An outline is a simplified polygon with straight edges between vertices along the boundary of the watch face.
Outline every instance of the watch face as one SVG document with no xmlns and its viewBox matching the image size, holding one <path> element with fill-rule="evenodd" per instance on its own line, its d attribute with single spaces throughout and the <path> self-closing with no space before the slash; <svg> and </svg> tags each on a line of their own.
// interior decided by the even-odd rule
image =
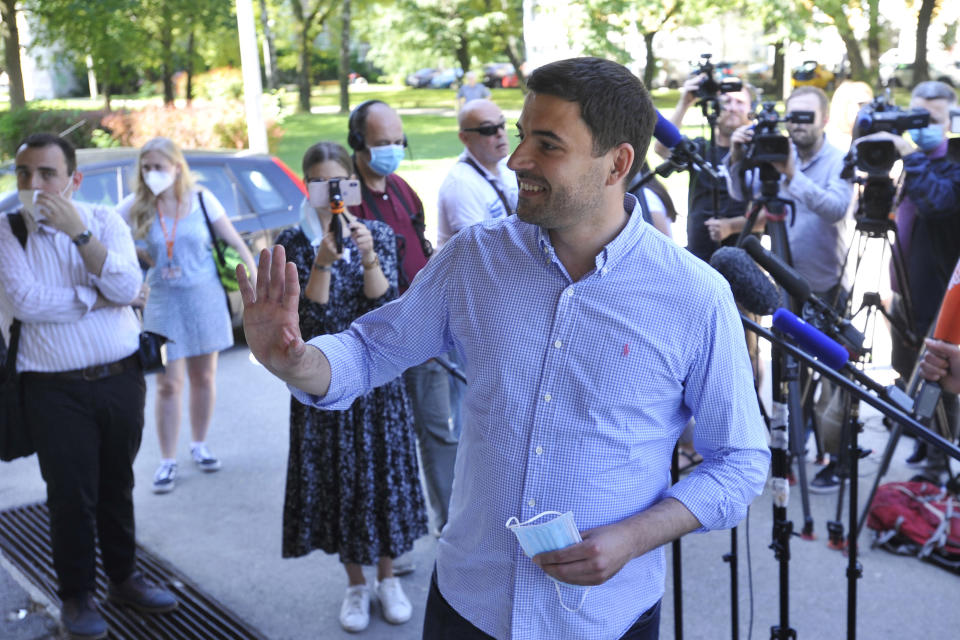
<svg viewBox="0 0 960 640">
<path fill-rule="evenodd" d="M 87 230 L 73 238 L 73 242 L 78 246 L 86 245 L 90 240 L 92 236 L 92 232 L 89 230 Z"/>
</svg>

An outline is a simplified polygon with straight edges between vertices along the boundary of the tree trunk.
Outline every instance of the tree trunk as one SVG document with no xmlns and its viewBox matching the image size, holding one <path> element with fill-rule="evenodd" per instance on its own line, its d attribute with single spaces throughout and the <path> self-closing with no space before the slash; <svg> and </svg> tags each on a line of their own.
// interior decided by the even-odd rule
<svg viewBox="0 0 960 640">
<path fill-rule="evenodd" d="M 507 38 L 508 42 L 505 52 L 508 58 L 513 65 L 518 79 L 519 86 L 523 93 L 526 93 L 527 87 L 525 75 L 522 70 L 523 59 L 519 56 L 519 44 L 517 38 L 511 35 Z"/>
<path fill-rule="evenodd" d="M 827 13 L 833 20 L 839 34 L 845 45 L 852 78 L 858 80 L 867 80 L 866 71 L 860 49 L 860 44 L 856 37 L 843 9 L 845 5 L 837 6 L 835 13 Z"/>
<path fill-rule="evenodd" d="M 915 58 L 913 65 L 913 69 L 912 86 L 929 79 L 929 69 L 927 61 L 927 35 L 935 8 L 938 0 L 922 0 L 917 19 Z"/>
<path fill-rule="evenodd" d="M 195 45 L 195 33 L 192 27 L 188 36 L 187 51 L 186 76 L 185 98 L 187 105 L 192 104 L 193 94 L 193 81 L 194 67 Z"/>
<path fill-rule="evenodd" d="M 458 45 L 455 54 L 455 56 L 464 74 L 470 69 L 470 58 L 469 41 L 467 34 L 461 33 L 458 38 Z"/>
<path fill-rule="evenodd" d="M 869 21 L 868 36 L 867 40 L 868 44 L 868 57 L 869 73 L 871 77 L 871 84 L 876 85 L 879 78 L 880 37 L 879 14 L 879 0 L 869 0 L 868 5 L 868 14 Z"/>
<path fill-rule="evenodd" d="M 646 51 L 646 62 L 643 75 L 643 84 L 649 89 L 652 85 L 653 80 L 656 70 L 657 59 L 653 49 L 653 41 L 657 32 L 653 31 L 643 33 L 643 37 Z"/>
<path fill-rule="evenodd" d="M 5 67 L 9 78 L 9 96 L 11 109 L 17 109 L 25 106 L 25 97 L 20 59 L 20 50 L 19 35 L 16 20 L 17 13 L 16 6 L 17 0 L 3 0 L 0 4 L 0 13 L 4 26 Z"/>
<path fill-rule="evenodd" d="M 275 46 L 269 18 L 268 8 L 265 0 L 260 0 L 260 13 L 261 25 L 263 30 L 264 46 L 264 65 L 267 88 L 272 91 L 276 89 L 276 70 L 277 66 Z"/>
<path fill-rule="evenodd" d="M 173 81 L 173 37 L 171 21 L 169 17 L 169 13 L 166 13 L 161 26 L 161 32 L 160 37 L 162 49 L 162 67 L 164 99 L 164 104 L 170 106 L 174 104 L 175 100 Z"/>
<path fill-rule="evenodd" d="M 786 76 L 785 43 L 782 39 L 774 43 L 774 60 L 772 74 L 774 85 L 774 96 L 780 96 L 784 95 L 785 89 Z"/>
<path fill-rule="evenodd" d="M 310 48 L 309 29 L 308 25 L 304 24 L 300 36 L 300 50 L 298 72 L 298 84 L 299 96 L 298 111 L 305 113 L 309 113 L 311 108 L 310 101 Z"/>
<path fill-rule="evenodd" d="M 348 114 L 350 110 L 349 84 L 350 62 L 350 37 L 351 15 L 351 0 L 343 0 L 342 5 L 341 40 L 340 59 L 340 114 Z"/>
</svg>

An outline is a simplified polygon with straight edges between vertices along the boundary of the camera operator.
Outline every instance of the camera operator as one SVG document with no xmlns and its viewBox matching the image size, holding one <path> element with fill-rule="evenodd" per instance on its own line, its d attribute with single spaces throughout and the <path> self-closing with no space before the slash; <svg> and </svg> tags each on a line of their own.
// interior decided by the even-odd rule
<svg viewBox="0 0 960 640">
<path fill-rule="evenodd" d="M 814 113 L 814 122 L 805 124 L 788 122 L 786 126 L 792 147 L 786 162 L 771 163 L 780 174 L 779 197 L 794 200 L 796 217 L 788 217 L 786 229 L 794 267 L 809 283 L 814 292 L 829 303 L 837 305 L 844 298 L 843 268 L 848 244 L 847 215 L 852 195 L 852 184 L 840 177 L 845 153 L 827 142 L 823 131 L 828 119 L 828 101 L 823 91 L 814 87 L 801 87 L 794 91 L 786 101 L 787 117 L 793 112 L 810 111 Z M 754 129 L 749 125 L 738 128 L 731 136 L 732 148 L 727 160 L 730 194 L 739 201 L 747 198 L 740 176 L 744 175 L 745 146 L 753 139 Z M 742 230 L 745 218 L 730 221 L 736 233 Z M 753 171 L 746 175 L 752 179 L 754 190 L 759 189 L 760 183 Z M 762 224 L 766 212 L 762 211 L 756 223 Z"/>
<path fill-rule="evenodd" d="M 900 202 L 896 212 L 897 239 L 893 250 L 903 259 L 907 283 L 899 283 L 891 267 L 891 283 L 894 293 L 890 310 L 894 318 L 910 318 L 918 336 L 924 336 L 935 318 L 955 264 L 960 256 L 960 165 L 946 159 L 947 143 L 945 132 L 949 125 L 951 107 L 958 101 L 955 91 L 943 82 L 929 81 L 918 84 L 912 93 L 910 107 L 928 110 L 930 117 L 929 125 L 921 129 L 910 129 L 909 133 L 915 145 L 903 137 L 884 131 L 859 138 L 856 142 L 890 140 L 903 161 L 903 182 Z M 918 350 L 894 333 L 892 340 L 892 366 L 905 379 L 909 377 L 917 359 Z M 943 470 L 947 459 L 932 454 L 926 468 L 932 472 Z M 925 456 L 925 445 L 918 442 L 917 448 L 907 463 L 919 464 Z M 901 296 L 903 286 L 909 287 L 912 309 L 907 309 Z M 955 397 L 947 401 L 948 408 L 956 402 Z M 955 413 L 952 409 L 951 423 L 955 424 Z"/>
<path fill-rule="evenodd" d="M 715 168 L 722 176 L 716 180 L 705 172 L 691 173 L 688 191 L 687 250 L 707 262 L 722 240 L 718 226 L 724 224 L 727 220 L 744 214 L 744 204 L 732 199 L 728 193 L 726 181 L 722 174 L 723 168 L 722 161 L 729 151 L 731 134 L 739 127 L 748 123 L 752 99 L 751 89 L 745 85 L 740 91 L 722 92 L 716 98 L 719 105 L 719 112 L 713 132 L 714 146 L 709 146 L 709 141 L 701 136 L 693 140 L 695 151 Z M 697 100 L 701 87 L 709 78 L 706 73 L 698 73 L 684 83 L 678 103 L 670 119 L 673 124 L 679 128 L 687 111 Z M 663 158 L 670 158 L 671 150 L 658 142 L 653 150 Z M 717 205 L 714 209 L 713 194 L 714 188 L 717 193 Z"/>
</svg>

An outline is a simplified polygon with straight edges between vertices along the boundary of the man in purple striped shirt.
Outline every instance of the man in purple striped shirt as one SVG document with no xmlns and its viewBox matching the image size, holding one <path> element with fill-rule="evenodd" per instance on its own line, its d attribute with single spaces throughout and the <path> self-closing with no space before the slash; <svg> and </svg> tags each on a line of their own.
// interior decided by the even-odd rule
<svg viewBox="0 0 960 640">
<path fill-rule="evenodd" d="M 110 580 L 109 599 L 151 613 L 170 611 L 178 605 L 171 593 L 151 583 L 135 570 L 135 551 L 132 466 L 142 437 L 145 384 L 139 358 L 139 323 L 130 305 L 140 297 L 141 277 L 129 228 L 113 209 L 71 201 L 82 180 L 71 143 L 51 134 L 30 134 L 16 153 L 15 168 L 22 209 L 0 221 L 0 320 L 7 341 L 12 320 L 21 322 L 16 366 L 21 375 L 23 415 L 34 444 L 47 490 L 54 564 L 62 603 L 61 617 L 72 638 L 105 638 L 108 631 L 93 595 L 95 587 L 95 543 L 99 539 L 105 572 Z M 24 248 L 13 231 L 17 220 L 22 220 L 27 232 Z"/>
</svg>

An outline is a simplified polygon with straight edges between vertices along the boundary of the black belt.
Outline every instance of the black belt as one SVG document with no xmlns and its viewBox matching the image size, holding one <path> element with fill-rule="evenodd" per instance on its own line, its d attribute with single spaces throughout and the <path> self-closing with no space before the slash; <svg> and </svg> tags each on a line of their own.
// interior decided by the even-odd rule
<svg viewBox="0 0 960 640">
<path fill-rule="evenodd" d="M 130 356 L 114 362 L 92 366 L 80 369 L 57 372 L 25 372 L 21 375 L 42 379 L 54 379 L 88 381 L 95 381 L 114 376 L 140 368 L 138 353 L 134 352 Z"/>
</svg>

